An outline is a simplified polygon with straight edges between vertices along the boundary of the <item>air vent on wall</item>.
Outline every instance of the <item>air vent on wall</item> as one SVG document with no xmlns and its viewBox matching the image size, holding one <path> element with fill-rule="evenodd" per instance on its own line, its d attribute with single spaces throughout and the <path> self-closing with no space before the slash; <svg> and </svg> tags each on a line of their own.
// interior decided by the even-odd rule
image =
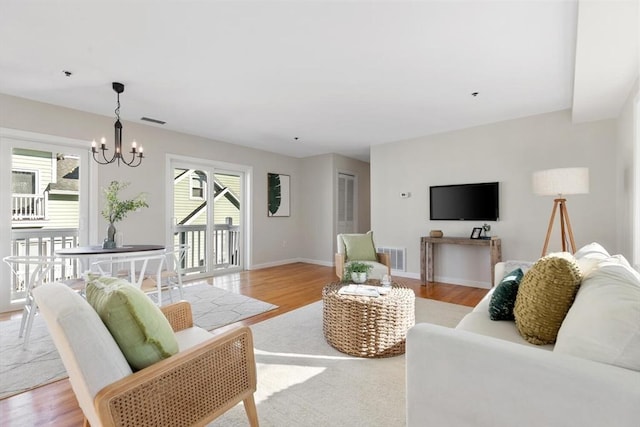
<svg viewBox="0 0 640 427">
<path fill-rule="evenodd" d="M 162 125 L 163 125 L 167 122 L 160 120 L 146 117 L 142 117 L 141 119 L 142 121 L 146 121 Z"/>
<path fill-rule="evenodd" d="M 401 271 L 406 271 L 406 265 L 405 261 L 406 257 L 406 248 L 382 247 L 378 247 L 377 252 L 389 254 L 390 260 L 390 266 L 392 270 Z"/>
</svg>

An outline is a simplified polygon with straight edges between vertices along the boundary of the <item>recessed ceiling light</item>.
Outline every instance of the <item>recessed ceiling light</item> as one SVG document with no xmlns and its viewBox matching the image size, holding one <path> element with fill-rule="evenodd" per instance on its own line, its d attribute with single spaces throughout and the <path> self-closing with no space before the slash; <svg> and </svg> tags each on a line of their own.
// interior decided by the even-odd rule
<svg viewBox="0 0 640 427">
<path fill-rule="evenodd" d="M 301 138 L 297 137 L 292 138 L 295 140 L 293 141 L 300 141 L 300 139 Z"/>
<path fill-rule="evenodd" d="M 73 73 L 72 72 L 67 70 L 64 70 L 62 71 L 66 77 L 71 77 Z"/>
<path fill-rule="evenodd" d="M 480 93 L 478 92 L 473 92 L 470 94 L 474 97 L 475 97 Z"/>
</svg>

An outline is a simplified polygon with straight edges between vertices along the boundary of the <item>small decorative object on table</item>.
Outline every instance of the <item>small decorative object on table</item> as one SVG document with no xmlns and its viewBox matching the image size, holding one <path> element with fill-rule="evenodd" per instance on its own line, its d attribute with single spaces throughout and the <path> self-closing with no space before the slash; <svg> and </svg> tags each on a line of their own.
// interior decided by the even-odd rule
<svg viewBox="0 0 640 427">
<path fill-rule="evenodd" d="M 443 236 L 443 232 L 440 230 L 431 230 L 429 234 L 431 238 L 442 238 Z"/>
<path fill-rule="evenodd" d="M 491 237 L 490 233 L 491 227 L 490 225 L 485 223 L 482 228 L 483 228 L 483 237 L 481 238 L 487 239 L 491 239 Z"/>
<path fill-rule="evenodd" d="M 355 283 L 362 283 L 366 282 L 368 272 L 372 269 L 372 265 L 362 262 L 357 261 L 353 261 L 348 263 L 345 267 L 343 278 L 344 281 L 347 282 L 351 281 Z"/>
<path fill-rule="evenodd" d="M 390 287 L 392 282 L 391 280 L 391 276 L 387 274 L 384 274 L 381 279 L 380 283 L 381 285 L 386 287 Z"/>
<path fill-rule="evenodd" d="M 148 207 L 143 192 L 132 199 L 120 201 L 118 198 L 118 192 L 127 187 L 131 183 L 125 182 L 112 181 L 108 187 L 103 190 L 106 202 L 102 212 L 103 217 L 109 222 L 109 226 L 107 230 L 107 236 L 103 243 L 103 248 L 108 249 L 115 248 L 116 244 L 115 237 L 116 233 L 115 222 L 119 221 L 125 218 L 128 213 L 132 211 L 136 211 L 143 207 Z"/>
</svg>

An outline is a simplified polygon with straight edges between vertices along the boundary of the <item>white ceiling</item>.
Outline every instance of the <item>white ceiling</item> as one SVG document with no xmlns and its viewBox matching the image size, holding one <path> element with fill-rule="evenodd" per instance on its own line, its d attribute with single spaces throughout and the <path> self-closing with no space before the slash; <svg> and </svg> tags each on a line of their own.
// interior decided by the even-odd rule
<svg viewBox="0 0 640 427">
<path fill-rule="evenodd" d="M 573 107 L 574 62 L 576 51 L 577 1 L 310 1 L 70 1 L 0 0 L 0 92 L 113 117 L 116 99 L 110 83 L 118 80 L 127 86 L 121 97 L 123 119 L 138 122 L 144 116 L 167 121 L 164 128 L 298 157 L 334 152 L 367 160 L 369 146 Z M 140 141 L 148 151 L 153 149 L 153 141 Z M 63 70 L 73 71 L 73 77 L 64 77 Z"/>
</svg>

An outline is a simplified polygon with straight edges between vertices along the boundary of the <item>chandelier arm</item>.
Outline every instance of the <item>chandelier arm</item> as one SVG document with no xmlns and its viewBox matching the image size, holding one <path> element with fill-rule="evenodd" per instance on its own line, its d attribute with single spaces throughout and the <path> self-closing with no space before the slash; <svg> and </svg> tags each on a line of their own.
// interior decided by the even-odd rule
<svg viewBox="0 0 640 427">
<path fill-rule="evenodd" d="M 140 152 L 140 155 L 136 156 L 136 153 L 132 151 L 131 153 L 133 154 L 131 160 L 129 161 L 124 160 L 124 157 L 121 157 L 122 161 L 128 166 L 132 167 L 136 167 L 140 165 L 143 157 Z M 138 161 L 134 166 L 133 164 L 136 160 L 137 157 Z"/>
</svg>

